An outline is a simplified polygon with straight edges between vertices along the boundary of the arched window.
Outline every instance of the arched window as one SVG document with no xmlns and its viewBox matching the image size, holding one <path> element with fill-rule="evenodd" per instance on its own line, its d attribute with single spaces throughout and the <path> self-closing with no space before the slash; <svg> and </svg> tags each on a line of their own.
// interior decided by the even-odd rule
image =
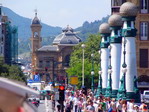
<svg viewBox="0 0 149 112">
<path fill-rule="evenodd" d="M 70 54 L 69 54 L 65 56 L 65 64 L 63 65 L 68 66 L 69 66 L 70 58 Z"/>
<path fill-rule="evenodd" d="M 34 32 L 34 37 L 38 37 L 38 32 Z"/>
</svg>

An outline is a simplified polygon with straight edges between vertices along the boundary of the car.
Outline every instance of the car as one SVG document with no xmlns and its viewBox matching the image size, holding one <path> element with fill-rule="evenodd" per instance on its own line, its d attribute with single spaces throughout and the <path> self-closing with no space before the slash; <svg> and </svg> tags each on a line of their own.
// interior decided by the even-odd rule
<svg viewBox="0 0 149 112">
<path fill-rule="evenodd" d="M 40 98 L 37 97 L 33 95 L 31 95 L 28 99 L 29 102 L 32 102 L 34 100 L 35 102 L 35 100 L 39 102 L 40 104 Z"/>
<path fill-rule="evenodd" d="M 143 101 L 146 101 L 144 102 L 149 103 L 149 90 L 144 90 L 143 95 Z"/>
</svg>

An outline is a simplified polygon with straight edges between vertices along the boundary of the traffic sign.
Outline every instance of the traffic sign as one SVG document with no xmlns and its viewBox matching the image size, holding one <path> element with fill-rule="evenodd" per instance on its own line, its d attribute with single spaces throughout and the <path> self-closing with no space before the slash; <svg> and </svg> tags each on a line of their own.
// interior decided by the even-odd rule
<svg viewBox="0 0 149 112">
<path fill-rule="evenodd" d="M 70 84 L 75 85 L 79 84 L 78 83 L 78 77 L 76 76 L 71 76 L 70 79 Z"/>
</svg>

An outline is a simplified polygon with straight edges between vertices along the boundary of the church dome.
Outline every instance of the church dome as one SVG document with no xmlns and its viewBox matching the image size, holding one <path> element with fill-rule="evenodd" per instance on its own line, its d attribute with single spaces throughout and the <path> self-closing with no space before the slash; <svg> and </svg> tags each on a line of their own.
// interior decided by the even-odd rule
<svg viewBox="0 0 149 112">
<path fill-rule="evenodd" d="M 32 19 L 32 24 L 40 24 L 40 21 L 37 16 L 37 13 L 35 13 L 35 16 L 33 20 Z"/>
<path fill-rule="evenodd" d="M 73 29 L 71 27 L 67 26 L 66 28 L 62 29 L 62 33 L 55 38 L 53 42 L 53 44 L 71 44 L 71 45 L 75 44 L 79 44 L 80 41 L 81 43 L 81 39 L 77 36 L 75 32 L 73 32 Z"/>
<path fill-rule="evenodd" d="M 116 14 L 112 15 L 111 15 L 108 21 L 109 25 L 112 26 L 122 26 L 123 22 L 122 21 L 122 17 L 120 15 Z"/>
<path fill-rule="evenodd" d="M 121 5 L 120 10 L 120 14 L 123 16 L 136 16 L 138 12 L 138 7 L 134 4 L 130 2 L 125 2 L 125 3 Z"/>
<path fill-rule="evenodd" d="M 110 28 L 108 23 L 104 23 L 100 25 L 99 30 L 100 33 L 110 33 L 110 31 L 111 33 Z"/>
</svg>

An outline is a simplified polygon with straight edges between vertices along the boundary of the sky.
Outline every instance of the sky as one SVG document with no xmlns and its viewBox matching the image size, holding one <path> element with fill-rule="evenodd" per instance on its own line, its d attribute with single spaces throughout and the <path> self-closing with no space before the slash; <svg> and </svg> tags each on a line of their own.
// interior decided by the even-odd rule
<svg viewBox="0 0 149 112">
<path fill-rule="evenodd" d="M 32 19 L 34 18 L 35 9 L 37 9 L 38 17 L 42 22 L 52 26 L 56 26 L 65 27 L 68 25 L 72 27 L 72 28 L 76 28 L 80 26 L 86 21 L 92 22 L 96 20 L 100 20 L 103 17 L 110 15 L 111 11 L 110 6 L 111 8 L 111 0 L 0 0 L 0 1 L 4 7 L 8 7 L 9 8 L 21 16 L 26 17 Z"/>
</svg>

